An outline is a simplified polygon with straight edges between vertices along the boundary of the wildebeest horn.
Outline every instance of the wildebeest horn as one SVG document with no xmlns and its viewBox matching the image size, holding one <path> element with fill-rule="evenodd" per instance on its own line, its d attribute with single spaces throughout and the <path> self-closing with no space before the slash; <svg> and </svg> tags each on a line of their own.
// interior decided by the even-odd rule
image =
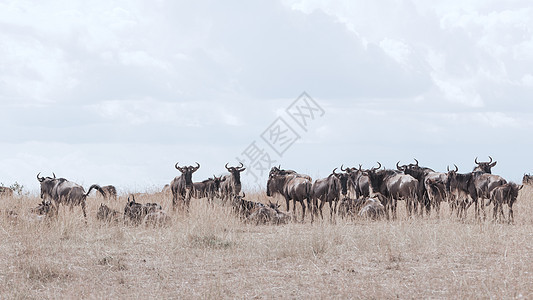
<svg viewBox="0 0 533 300">
<path fill-rule="evenodd" d="M 362 171 L 362 164 L 359 164 L 359 171 Z"/>
<path fill-rule="evenodd" d="M 54 179 L 56 179 L 56 176 L 54 172 L 53 173 Z"/>
<path fill-rule="evenodd" d="M 242 198 L 245 198 L 245 193 L 243 192 Z"/>
<path fill-rule="evenodd" d="M 478 158 L 476 156 L 475 161 L 475 163 L 479 165 L 479 162 L 477 160 Z"/>
<path fill-rule="evenodd" d="M 458 168 L 456 164 L 454 164 L 455 170 L 456 173 L 458 170 Z"/>
<path fill-rule="evenodd" d="M 336 175 L 338 173 L 335 172 L 337 168 L 334 168 L 332 172 L 332 173 Z"/>
<path fill-rule="evenodd" d="M 399 162 L 401 161 L 398 161 L 396 165 L 396 166 L 398 170 L 402 170 L 403 169 L 399 166 Z"/>
<path fill-rule="evenodd" d="M 178 168 L 179 163 L 178 161 L 175 165 L 175 168 L 179 170 L 179 166 Z"/>
<path fill-rule="evenodd" d="M 450 172 L 449 165 L 447 167 L 447 172 Z"/>
<path fill-rule="evenodd" d="M 491 156 L 489 156 L 490 162 L 489 160 L 489 164 L 492 163 L 493 160 Z"/>
<path fill-rule="evenodd" d="M 197 162 L 196 161 L 197 167 L 193 168 L 195 169 L 195 171 L 200 168 L 200 164 Z"/>
<path fill-rule="evenodd" d="M 245 166 L 241 163 L 243 162 L 239 162 L 240 166 L 237 168 L 241 168 Z"/>
<path fill-rule="evenodd" d="M 37 178 L 39 182 L 43 182 L 44 181 L 44 177 L 39 178 L 40 172 L 37 174 Z"/>
<path fill-rule="evenodd" d="M 380 162 L 377 162 L 379 166 L 377 169 L 380 169 L 382 166 Z"/>
<path fill-rule="evenodd" d="M 416 166 L 419 166 L 419 163 L 417 159 L 415 157 L 414 159 L 416 163 Z"/>
<path fill-rule="evenodd" d="M 231 169 L 229 167 L 228 169 L 228 164 L 230 163 L 226 163 L 225 166 L 226 169 L 229 170 Z"/>
<path fill-rule="evenodd" d="M 347 168 L 343 169 L 343 165 L 342 163 L 340 168 L 342 172 L 343 170 L 345 173 L 347 169 L 345 169 Z"/>
</svg>

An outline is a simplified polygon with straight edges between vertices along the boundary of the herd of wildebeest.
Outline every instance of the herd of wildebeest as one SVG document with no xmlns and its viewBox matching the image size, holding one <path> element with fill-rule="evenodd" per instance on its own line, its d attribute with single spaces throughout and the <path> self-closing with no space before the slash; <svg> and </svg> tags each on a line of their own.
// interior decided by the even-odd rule
<svg viewBox="0 0 533 300">
<path fill-rule="evenodd" d="M 330 208 L 330 219 L 333 220 L 337 214 L 341 217 L 356 217 L 397 219 L 397 201 L 404 201 L 408 217 L 427 215 L 434 211 L 438 216 L 442 202 L 449 202 L 450 213 L 463 220 L 473 203 L 475 217 L 485 219 L 486 215 L 484 207 L 493 204 L 493 220 L 513 222 L 513 205 L 524 185 L 533 183 L 533 176 L 524 174 L 522 186 L 506 180 L 500 176 L 492 174 L 491 169 L 498 163 L 489 156 L 490 162 L 480 162 L 474 160 L 476 165 L 471 173 L 459 173 L 457 166 L 444 172 L 437 172 L 427 167 L 421 167 L 415 158 L 415 163 L 403 165 L 398 162 L 395 169 L 382 169 L 380 163 L 375 167 L 369 168 L 340 166 L 340 172 L 336 167 L 328 177 L 313 181 L 310 176 L 291 170 L 283 170 L 281 166 L 271 168 L 266 187 L 266 197 L 282 196 L 286 201 L 286 212 L 281 211 L 278 202 L 263 203 L 246 200 L 241 187 L 240 175 L 245 169 L 242 163 L 235 167 L 225 166 L 229 174 L 217 176 L 198 182 L 193 182 L 192 175 L 201 167 L 197 162 L 195 166 L 180 166 L 176 162 L 175 167 L 181 174 L 164 187 L 161 194 L 172 198 L 172 210 L 188 214 L 191 198 L 205 198 L 212 206 L 216 197 L 221 205 L 228 206 L 246 222 L 277 224 L 283 224 L 296 219 L 296 203 L 300 202 L 302 223 L 308 210 L 312 223 L 315 217 L 323 217 L 322 210 L 326 202 Z M 57 216 L 59 205 L 80 206 L 86 219 L 86 198 L 94 188 L 104 197 L 111 200 L 117 200 L 117 192 L 114 186 L 91 185 L 86 193 L 82 186 L 63 178 L 49 177 L 41 177 L 40 173 L 36 175 L 40 185 L 41 203 L 30 211 L 42 218 L 52 218 Z M 169 224 L 170 218 L 158 203 L 137 203 L 134 195 L 129 195 L 123 213 L 100 204 L 97 213 L 97 219 L 106 222 L 126 222 L 132 224 L 147 224 L 162 225 Z M 0 186 L 0 197 L 13 197 L 13 190 Z M 503 205 L 508 205 L 508 215 L 505 219 Z M 293 203 L 293 214 L 289 215 L 291 199 Z"/>
</svg>

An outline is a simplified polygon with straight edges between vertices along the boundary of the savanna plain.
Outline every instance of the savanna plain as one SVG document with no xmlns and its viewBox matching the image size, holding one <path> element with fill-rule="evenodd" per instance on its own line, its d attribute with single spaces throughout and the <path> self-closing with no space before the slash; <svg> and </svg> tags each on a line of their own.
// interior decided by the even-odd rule
<svg viewBox="0 0 533 300">
<path fill-rule="evenodd" d="M 389 299 L 393 298 L 488 299 L 533 298 L 533 188 L 525 186 L 521 191 L 517 202 L 514 206 L 515 222 L 511 224 L 492 221 L 492 206 L 485 208 L 488 216 L 484 221 L 475 220 L 472 206 L 465 221 L 450 214 L 447 203 L 443 203 L 440 216 L 407 217 L 403 201 L 399 203 L 399 216 L 397 220 L 372 220 L 336 217 L 332 223 L 326 206 L 324 220 L 316 219 L 312 224 L 308 214 L 304 223 L 293 221 L 285 225 L 258 225 L 246 223 L 216 199 L 211 206 L 206 199 L 192 199 L 189 214 L 172 212 L 171 196 L 158 193 L 146 193 L 136 197 L 137 203 L 158 202 L 171 217 L 171 225 L 164 227 L 126 225 L 122 223 L 102 223 L 96 219 L 96 212 L 101 202 L 123 212 L 127 195 L 120 196 L 118 200 L 105 200 L 97 195 L 87 198 L 88 218 L 84 220 L 80 206 L 71 210 L 61 205 L 57 218 L 37 222 L 28 211 L 41 202 L 38 195 L 15 196 L 0 199 L 0 299 L 81 298 L 85 299 L 142 298 L 160 299 L 177 298 L 195 298 L 210 299 L 233 298 Z M 258 191 L 247 195 L 246 199 L 266 203 L 273 199 Z M 285 211 L 285 203 L 280 199 L 281 208 Z M 16 217 L 10 216 L 9 210 L 16 212 Z"/>
</svg>

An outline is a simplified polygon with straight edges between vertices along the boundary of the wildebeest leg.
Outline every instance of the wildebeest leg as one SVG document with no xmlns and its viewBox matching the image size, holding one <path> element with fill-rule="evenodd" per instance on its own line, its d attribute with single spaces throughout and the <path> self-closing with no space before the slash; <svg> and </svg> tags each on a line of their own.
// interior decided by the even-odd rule
<svg viewBox="0 0 533 300">
<path fill-rule="evenodd" d="M 87 215 L 86 214 L 86 203 L 87 202 L 83 201 L 82 200 L 81 205 L 84 217 L 86 220 Z M 72 206 L 71 207 L 72 209 Z"/>
<path fill-rule="evenodd" d="M 310 214 L 311 219 L 311 223 L 315 222 L 314 221 L 314 215 L 313 211 L 314 209 L 312 205 L 312 201 L 311 197 L 308 197 L 304 199 L 308 200 L 307 201 L 308 206 Z"/>
<path fill-rule="evenodd" d="M 305 203 L 303 200 L 303 199 L 299 201 L 301 203 L 302 209 L 302 222 L 301 220 L 302 224 L 304 221 L 306 208 Z M 295 206 L 296 204 L 296 200 L 294 200 Z"/>
<path fill-rule="evenodd" d="M 508 218 L 509 220 L 508 222 L 511 224 L 515 223 L 514 222 L 514 216 L 512 207 L 513 203 L 510 203 L 509 206 Z M 503 211 L 502 212 L 503 214 Z"/>
<path fill-rule="evenodd" d="M 322 211 L 324 203 L 324 201 L 320 200 L 320 206 L 319 204 L 318 211 L 319 209 L 321 219 L 323 219 L 323 215 Z M 318 197 L 317 200 L 315 201 L 318 201 Z"/>
</svg>

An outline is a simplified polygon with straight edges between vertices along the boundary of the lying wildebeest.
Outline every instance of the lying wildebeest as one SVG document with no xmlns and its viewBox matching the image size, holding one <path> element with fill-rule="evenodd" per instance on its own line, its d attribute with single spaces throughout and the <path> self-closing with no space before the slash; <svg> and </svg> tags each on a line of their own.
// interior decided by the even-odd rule
<svg viewBox="0 0 533 300">
<path fill-rule="evenodd" d="M 8 198 L 13 197 L 13 191 L 12 189 L 8 187 L 0 186 L 0 198 L 4 197 Z"/>
<path fill-rule="evenodd" d="M 256 225 L 263 224 L 271 224 L 275 225 L 286 224 L 290 221 L 291 218 L 289 214 L 280 211 L 279 209 L 280 205 L 276 203 L 269 202 L 269 204 L 255 207 L 246 220 L 248 222 L 255 222 Z"/>
<path fill-rule="evenodd" d="M 149 203 L 143 204 L 135 202 L 134 195 L 130 201 L 130 197 L 128 197 L 127 203 L 124 209 L 124 220 L 136 225 L 141 223 L 146 215 L 153 212 L 161 211 L 162 207 L 156 203 Z"/>
<path fill-rule="evenodd" d="M 240 177 L 240 173 L 246 169 L 242 163 L 235 167 L 228 167 L 228 163 L 226 163 L 225 168 L 231 173 L 226 175 L 221 178 L 220 189 L 221 197 L 224 204 L 228 199 L 231 199 L 236 196 L 241 192 L 242 187 Z"/>
<path fill-rule="evenodd" d="M 30 213 L 31 213 L 44 216 L 54 216 L 57 212 L 57 211 L 53 206 L 51 202 L 49 201 L 42 200 L 40 204 L 37 207 L 30 209 Z"/>
<path fill-rule="evenodd" d="M 508 222 L 513 224 L 514 220 L 514 216 L 512 207 L 514 203 L 517 199 L 519 191 L 522 189 L 523 185 L 518 185 L 514 183 L 508 183 L 498 186 L 492 190 L 490 195 L 490 199 L 486 206 L 490 205 L 491 202 L 494 203 L 493 214 L 493 219 L 497 221 L 497 215 L 499 211 L 500 217 L 504 220 L 503 204 L 507 204 L 509 209 L 508 212 Z"/>
<path fill-rule="evenodd" d="M 379 200 L 370 198 L 365 201 L 365 202 L 362 209 L 360 210 L 358 216 L 374 220 L 379 219 L 381 219 L 384 215 L 385 217 L 385 208 L 381 203 Z"/>
<path fill-rule="evenodd" d="M 180 176 L 174 178 L 170 185 L 173 197 L 172 200 L 172 207 L 174 211 L 178 205 L 186 208 L 184 209 L 188 212 L 190 205 L 191 194 L 193 189 L 192 174 L 197 171 L 201 166 L 197 163 L 197 167 L 189 166 L 179 167 L 177 162 L 174 167 L 182 173 Z"/>
<path fill-rule="evenodd" d="M 99 220 L 105 222 L 119 222 L 120 218 L 120 214 L 119 211 L 110 208 L 106 205 L 102 203 L 101 203 L 98 209 L 97 214 L 97 220 Z"/>
<path fill-rule="evenodd" d="M 293 214 L 296 214 L 296 202 L 300 202 L 302 206 L 302 223 L 304 220 L 306 207 L 304 201 L 307 200 L 308 205 L 312 210 L 312 183 L 308 175 L 295 173 L 288 173 L 283 170 L 271 170 L 267 184 L 267 197 L 273 197 L 276 193 L 281 195 L 285 198 L 287 211 L 289 211 L 289 204 L 290 200 L 293 200 Z M 313 213 L 311 213 L 311 221 L 313 221 Z"/>
<path fill-rule="evenodd" d="M 160 210 L 150 212 L 144 217 L 143 222 L 144 225 L 161 226 L 167 226 L 171 223 L 171 219 L 164 211 Z"/>
<path fill-rule="evenodd" d="M 358 213 L 359 212 L 366 201 L 363 199 L 344 198 L 340 201 L 338 210 L 339 214 L 342 218 L 349 216 L 349 217 L 354 218 Z"/>
<path fill-rule="evenodd" d="M 62 178 L 56 178 L 53 172 L 54 177 L 39 177 L 40 173 L 36 175 L 41 187 L 41 199 L 45 200 L 49 199 L 53 200 L 57 209 L 59 209 L 59 204 L 63 203 L 69 205 L 71 209 L 76 205 L 81 205 L 84 217 L 86 218 L 86 199 L 92 189 L 96 189 L 105 197 L 104 192 L 100 186 L 96 184 L 91 185 L 87 194 L 82 186 Z"/>
<path fill-rule="evenodd" d="M 263 203 L 251 201 L 244 199 L 245 198 L 245 194 L 243 191 L 242 195 L 238 195 L 234 196 L 231 202 L 234 212 L 242 217 L 247 218 L 256 208 L 265 206 Z"/>
<path fill-rule="evenodd" d="M 318 179 L 313 183 L 312 188 L 312 201 L 314 208 L 318 207 L 322 220 L 323 218 L 322 210 L 324 203 L 328 202 L 330 209 L 330 220 L 333 220 L 333 215 L 337 213 L 337 206 L 338 202 L 342 197 L 346 198 L 347 192 L 347 183 L 349 176 L 347 173 L 337 173 L 335 172 L 337 168 L 335 168 L 330 175 L 326 178 Z M 320 204 L 317 203 L 320 199 Z M 317 213 L 316 208 L 314 213 Z"/>
</svg>

